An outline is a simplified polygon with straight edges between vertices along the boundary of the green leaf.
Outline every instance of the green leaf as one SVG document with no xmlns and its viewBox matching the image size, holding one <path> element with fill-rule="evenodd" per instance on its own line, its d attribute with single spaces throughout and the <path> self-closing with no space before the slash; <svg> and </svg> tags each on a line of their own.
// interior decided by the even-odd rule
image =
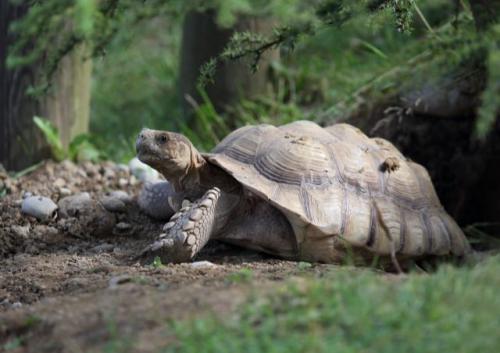
<svg viewBox="0 0 500 353">
<path fill-rule="evenodd" d="M 74 161 L 81 160 L 87 160 L 91 161 L 96 162 L 101 159 L 101 153 L 97 148 L 91 141 L 90 135 L 84 133 L 76 136 L 73 139 L 70 143 L 68 153 L 70 159 Z"/>
<path fill-rule="evenodd" d="M 163 264 L 160 257 L 158 256 L 156 256 L 153 261 L 152 266 L 155 268 L 159 268 L 163 266 Z"/>
<path fill-rule="evenodd" d="M 60 161 L 64 160 L 66 157 L 66 153 L 63 147 L 61 139 L 57 128 L 49 121 L 40 117 L 34 116 L 33 120 L 36 125 L 42 132 L 44 136 L 46 141 L 49 145 L 51 149 L 52 155 L 55 160 Z"/>
<path fill-rule="evenodd" d="M 81 34 L 88 37 L 92 34 L 94 27 L 94 23 L 95 15 L 97 11 L 97 7 L 96 0 L 78 0 L 76 3 L 75 13 L 75 17 L 77 25 L 77 28 Z"/>
<path fill-rule="evenodd" d="M 379 49 L 373 45 L 368 42 L 364 40 L 360 40 L 360 44 L 367 49 L 382 59 L 387 60 L 388 58 L 386 54 L 385 54 Z"/>
<path fill-rule="evenodd" d="M 102 159 L 102 155 L 100 151 L 98 150 L 96 146 L 89 141 L 84 141 L 79 147 L 77 153 L 75 157 L 75 160 L 82 161 L 88 161 L 97 162 Z"/>
</svg>

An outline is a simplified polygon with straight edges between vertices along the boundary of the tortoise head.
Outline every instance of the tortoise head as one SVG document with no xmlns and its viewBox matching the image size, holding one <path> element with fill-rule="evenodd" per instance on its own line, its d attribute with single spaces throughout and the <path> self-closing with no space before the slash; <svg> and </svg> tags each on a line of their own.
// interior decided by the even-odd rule
<svg viewBox="0 0 500 353">
<path fill-rule="evenodd" d="M 136 150 L 138 159 L 162 173 L 168 180 L 177 180 L 181 179 L 189 173 L 192 168 L 196 168 L 203 162 L 203 158 L 189 140 L 183 135 L 171 132 L 147 129 L 145 128 L 139 134 L 136 141 Z"/>
</svg>

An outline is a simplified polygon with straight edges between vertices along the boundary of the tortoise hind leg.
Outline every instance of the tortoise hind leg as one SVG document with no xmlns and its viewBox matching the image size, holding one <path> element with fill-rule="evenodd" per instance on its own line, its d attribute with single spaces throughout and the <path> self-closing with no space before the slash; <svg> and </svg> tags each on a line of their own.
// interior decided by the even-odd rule
<svg viewBox="0 0 500 353">
<path fill-rule="evenodd" d="M 159 256 L 164 263 L 176 263 L 189 261 L 203 248 L 210 238 L 214 228 L 216 208 L 221 192 L 216 186 L 206 192 L 200 199 L 188 206 L 182 208 L 179 212 L 175 213 L 165 225 L 163 229 L 164 233 L 160 234 L 159 239 L 144 249 L 141 255 L 149 260 L 154 257 Z"/>
</svg>

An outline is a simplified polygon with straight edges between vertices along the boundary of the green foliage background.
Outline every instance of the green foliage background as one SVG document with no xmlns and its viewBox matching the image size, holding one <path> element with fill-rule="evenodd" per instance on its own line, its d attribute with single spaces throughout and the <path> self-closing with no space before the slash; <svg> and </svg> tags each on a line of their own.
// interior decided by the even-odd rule
<svg viewBox="0 0 500 353">
<path fill-rule="evenodd" d="M 470 63 L 485 67 L 488 78 L 476 124 L 476 136 L 485 137 L 498 114 L 500 86 L 500 28 L 498 24 L 477 34 L 468 1 L 432 0 L 317 0 L 313 1 L 293 0 L 168 1 L 146 0 L 139 7 L 136 0 L 93 0 L 61 1 L 49 0 L 42 2 L 33 2 L 27 15 L 10 29 L 19 36 L 11 50 L 8 63 L 10 67 L 31 64 L 44 55 L 45 79 L 49 79 L 61 56 L 77 45 L 84 43 L 94 58 L 91 128 L 92 140 L 110 158 L 123 161 L 132 157 L 134 136 L 142 126 L 179 130 L 189 136 L 200 148 L 209 149 L 229 131 L 224 116 L 219 116 L 206 98 L 199 102 L 198 119 L 202 128 L 196 131 L 183 123 L 178 92 L 180 44 L 183 13 L 193 10 L 215 9 L 218 24 L 229 28 L 240 15 L 273 15 L 277 20 L 277 28 L 269 34 L 236 33 L 224 51 L 204 67 L 200 79 L 205 84 L 209 82 L 215 66 L 228 60 L 249 56 L 252 69 L 257 69 L 260 56 L 265 49 L 280 48 L 282 60 L 273 64 L 274 85 L 271 94 L 240 102 L 229 113 L 239 125 L 260 122 L 282 123 L 301 118 L 333 121 L 355 108 L 360 101 L 360 91 L 372 99 L 449 74 Z M 47 87 L 42 84 L 31 91 L 35 93 Z M 31 46 L 33 36 L 38 36 L 35 45 Z"/>
</svg>

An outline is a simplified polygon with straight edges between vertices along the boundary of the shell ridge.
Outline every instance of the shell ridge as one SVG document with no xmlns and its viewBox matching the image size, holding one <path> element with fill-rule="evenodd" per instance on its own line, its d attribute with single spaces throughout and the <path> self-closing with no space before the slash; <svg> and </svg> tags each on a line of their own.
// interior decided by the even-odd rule
<svg viewBox="0 0 500 353">
<path fill-rule="evenodd" d="M 305 186 L 305 182 L 300 185 L 299 194 L 300 199 L 302 206 L 302 207 L 308 219 L 312 220 L 316 217 L 313 217 L 311 210 L 311 198 Z"/>
<path fill-rule="evenodd" d="M 395 251 L 400 254 L 403 250 L 406 244 L 407 229 L 407 225 L 405 211 L 400 207 L 399 206 L 400 212 L 400 241 L 399 248 Z"/>
<path fill-rule="evenodd" d="M 365 245 L 370 248 L 374 243 L 377 232 L 376 211 L 374 205 L 374 201 L 370 202 L 370 218 L 369 235 Z"/>
<path fill-rule="evenodd" d="M 426 212 L 422 212 L 421 215 L 421 219 L 423 223 L 425 231 L 426 243 L 426 247 L 425 252 L 427 253 L 431 253 L 433 245 L 433 233 L 429 217 Z"/>
<path fill-rule="evenodd" d="M 345 234 L 347 222 L 347 217 L 349 217 L 349 207 L 348 196 L 348 192 L 345 187 L 342 184 L 341 187 L 343 190 L 343 198 L 341 208 L 342 209 L 341 214 L 341 223 L 340 234 L 343 235 Z"/>
<path fill-rule="evenodd" d="M 448 251 L 451 251 L 452 247 L 452 243 L 451 236 L 448 229 L 447 228 L 444 224 L 442 217 L 440 215 L 436 217 L 439 221 L 439 227 L 441 228 L 442 232 L 446 238 Z"/>
</svg>

